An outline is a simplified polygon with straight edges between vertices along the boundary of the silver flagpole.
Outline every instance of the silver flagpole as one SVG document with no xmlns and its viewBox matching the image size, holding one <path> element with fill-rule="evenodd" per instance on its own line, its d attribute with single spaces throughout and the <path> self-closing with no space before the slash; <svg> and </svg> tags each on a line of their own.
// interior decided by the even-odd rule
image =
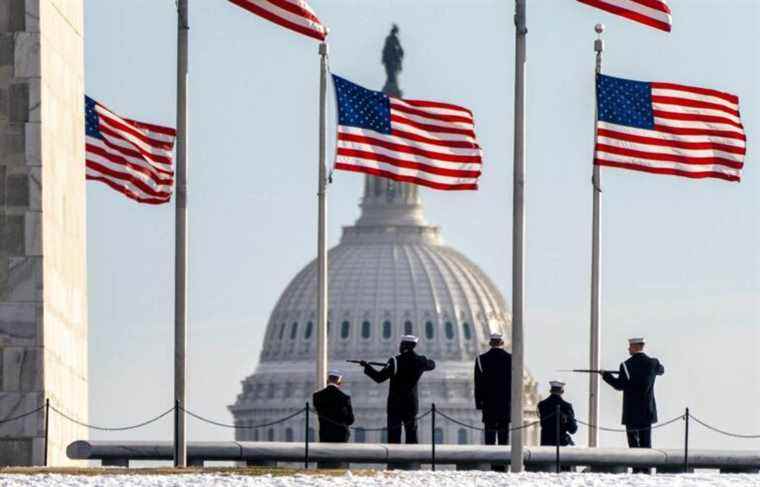
<svg viewBox="0 0 760 487">
<path fill-rule="evenodd" d="M 327 363 L 328 356 L 327 347 L 328 281 L 326 231 L 326 182 L 327 176 L 325 155 L 326 151 L 326 97 L 328 66 L 328 43 L 322 42 L 319 46 L 319 52 L 321 61 L 320 74 L 319 109 L 319 136 L 318 201 L 318 254 L 317 258 L 318 276 L 318 289 L 317 312 L 318 316 L 317 337 L 317 362 L 315 387 L 320 390 L 326 386 Z"/>
<path fill-rule="evenodd" d="M 601 177 L 599 165 L 593 164 L 593 171 L 592 185 L 593 201 L 592 244 L 591 287 L 590 330 L 590 370 L 600 370 L 600 246 L 601 224 L 600 220 L 601 204 Z M 589 421 L 591 425 L 588 432 L 588 447 L 597 447 L 599 438 L 598 424 L 599 424 L 599 395 L 600 378 L 598 374 L 593 373 L 589 375 Z M 604 43 L 601 37 L 605 27 L 601 24 L 596 24 L 595 29 L 598 35 L 594 45 L 596 53 L 596 74 L 601 74 L 602 56 L 604 48 Z M 594 134 L 594 158 L 595 150 L 597 129 L 598 107 L 595 99 Z"/>
<path fill-rule="evenodd" d="M 525 213 L 524 202 L 525 180 L 525 143 L 526 139 L 525 114 L 525 77 L 527 28 L 526 23 L 526 0 L 516 0 L 515 21 L 516 31 L 515 79 L 514 138 L 513 217 L 513 256 L 512 299 L 513 312 L 512 327 L 511 413 L 511 427 L 516 428 L 523 425 L 523 374 L 524 360 L 523 351 L 524 269 Z M 523 472 L 523 429 L 514 429 L 511 440 L 511 472 Z"/>
<path fill-rule="evenodd" d="M 176 153 L 175 226 L 175 314 L 174 381 L 175 409 L 174 460 L 175 467 L 186 467 L 187 462 L 186 451 L 186 421 L 184 410 L 186 402 L 187 291 L 187 128 L 188 40 L 188 0 L 178 0 L 177 77 L 177 124 Z"/>
</svg>

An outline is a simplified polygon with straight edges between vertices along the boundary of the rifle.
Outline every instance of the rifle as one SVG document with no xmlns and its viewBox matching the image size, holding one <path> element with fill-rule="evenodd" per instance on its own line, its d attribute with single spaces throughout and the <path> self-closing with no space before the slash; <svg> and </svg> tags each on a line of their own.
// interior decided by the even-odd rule
<svg viewBox="0 0 760 487">
<path fill-rule="evenodd" d="M 375 366 L 384 367 L 388 364 L 387 363 L 375 362 L 365 362 L 369 365 Z M 346 362 L 356 364 L 361 364 L 362 361 L 358 360 L 346 360 Z"/>
<path fill-rule="evenodd" d="M 618 374 L 621 372 L 614 370 L 608 370 L 600 369 L 602 370 L 588 369 L 561 369 L 557 371 L 559 372 L 563 372 L 586 373 L 603 373 Z"/>
</svg>

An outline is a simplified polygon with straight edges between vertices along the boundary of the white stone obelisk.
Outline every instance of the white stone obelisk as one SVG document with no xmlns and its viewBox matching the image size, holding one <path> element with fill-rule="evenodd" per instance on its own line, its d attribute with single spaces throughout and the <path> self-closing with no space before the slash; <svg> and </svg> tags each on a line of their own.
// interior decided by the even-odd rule
<svg viewBox="0 0 760 487">
<path fill-rule="evenodd" d="M 188 33 L 189 29 L 188 8 L 189 0 L 177 0 L 178 27 L 177 48 L 177 85 L 176 144 L 175 231 L 175 321 L 174 372 L 175 422 L 174 447 L 174 467 L 187 467 L 186 436 L 186 418 L 184 410 L 186 406 L 186 384 L 187 372 L 186 368 L 187 328 L 187 221 L 188 214 L 187 203 L 187 131 L 188 125 L 187 110 L 188 60 Z"/>
<path fill-rule="evenodd" d="M 600 218 L 601 208 L 601 182 L 600 167 L 594 163 L 592 182 L 593 204 L 592 233 L 591 295 L 590 318 L 590 370 L 600 370 L 600 246 L 601 224 Z M 598 447 L 599 434 L 597 425 L 599 424 L 599 397 L 600 375 L 596 373 L 589 373 L 589 421 L 590 425 L 588 433 L 588 447 Z M 602 57 L 604 43 L 601 36 L 604 31 L 604 25 L 598 24 L 594 27 L 599 37 L 595 40 L 596 62 L 595 70 L 597 75 L 601 73 Z M 594 135 L 594 147 L 597 139 L 597 130 L 598 106 L 595 98 Z"/>
<path fill-rule="evenodd" d="M 527 28 L 526 23 L 526 0 L 515 0 L 516 49 L 515 59 L 514 145 L 513 210 L 513 248 L 512 303 L 513 308 L 512 331 L 511 410 L 511 428 L 517 428 L 523 425 L 523 385 L 524 349 L 523 345 L 524 307 L 524 267 L 525 215 L 524 199 L 525 183 L 525 149 L 526 137 L 525 114 L 525 77 Z M 523 429 L 515 429 L 511 435 L 511 472 L 523 472 Z"/>
<path fill-rule="evenodd" d="M 326 158 L 326 98 L 328 67 L 328 44 L 323 42 L 319 45 L 320 63 L 319 114 L 318 199 L 318 219 L 317 266 L 318 270 L 317 311 L 318 326 L 317 324 L 316 371 L 315 388 L 319 390 L 326 386 L 327 364 L 328 359 L 327 346 L 328 282 L 327 248 L 326 235 L 326 191 L 327 181 Z"/>
</svg>

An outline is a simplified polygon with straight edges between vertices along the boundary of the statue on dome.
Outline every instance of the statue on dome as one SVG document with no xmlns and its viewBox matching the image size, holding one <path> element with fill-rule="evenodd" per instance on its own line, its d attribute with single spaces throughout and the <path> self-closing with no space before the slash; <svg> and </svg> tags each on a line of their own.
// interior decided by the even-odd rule
<svg viewBox="0 0 760 487">
<path fill-rule="evenodd" d="M 394 23 L 389 35 L 386 38 L 382 54 L 382 62 L 385 68 L 387 76 L 386 84 L 383 88 L 383 92 L 392 96 L 401 97 L 402 93 L 398 85 L 398 75 L 402 70 L 402 64 L 404 52 L 398 37 L 399 27 Z"/>
</svg>

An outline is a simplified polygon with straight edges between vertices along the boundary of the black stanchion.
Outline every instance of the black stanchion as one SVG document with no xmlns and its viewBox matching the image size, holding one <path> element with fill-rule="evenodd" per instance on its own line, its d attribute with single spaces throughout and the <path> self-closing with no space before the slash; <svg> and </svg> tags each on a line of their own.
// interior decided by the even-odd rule
<svg viewBox="0 0 760 487">
<path fill-rule="evenodd" d="M 689 443 L 689 432 L 690 412 L 688 407 L 686 407 L 685 412 L 684 418 L 685 422 L 685 431 L 684 454 L 684 473 L 689 473 L 689 459 L 688 455 L 689 455 L 688 451 Z"/>
<path fill-rule="evenodd" d="M 308 470 L 309 458 L 309 405 L 308 400 L 305 404 L 305 411 L 304 434 L 305 441 L 304 460 L 304 468 Z"/>
<path fill-rule="evenodd" d="M 555 436 L 556 460 L 555 458 L 556 466 L 556 473 L 560 473 L 561 468 L 560 461 L 560 438 L 561 434 L 560 427 L 561 423 L 560 410 L 560 406 L 559 403 L 556 407 L 555 416 Z"/>
<path fill-rule="evenodd" d="M 174 413 L 175 411 L 174 420 L 174 452 L 173 450 L 174 458 L 174 466 L 179 468 L 179 447 L 178 434 L 180 418 L 180 404 L 178 398 L 175 402 Z"/>
<path fill-rule="evenodd" d="M 48 466 L 48 454 L 49 432 L 49 424 L 50 406 L 50 402 L 49 398 L 46 398 L 45 407 L 45 426 L 44 461 L 44 466 Z"/>
<path fill-rule="evenodd" d="M 435 450 L 436 442 L 436 437 L 435 433 L 436 425 L 436 408 L 435 403 L 432 403 L 431 410 L 431 463 L 432 471 L 436 471 L 436 448 Z"/>
</svg>

